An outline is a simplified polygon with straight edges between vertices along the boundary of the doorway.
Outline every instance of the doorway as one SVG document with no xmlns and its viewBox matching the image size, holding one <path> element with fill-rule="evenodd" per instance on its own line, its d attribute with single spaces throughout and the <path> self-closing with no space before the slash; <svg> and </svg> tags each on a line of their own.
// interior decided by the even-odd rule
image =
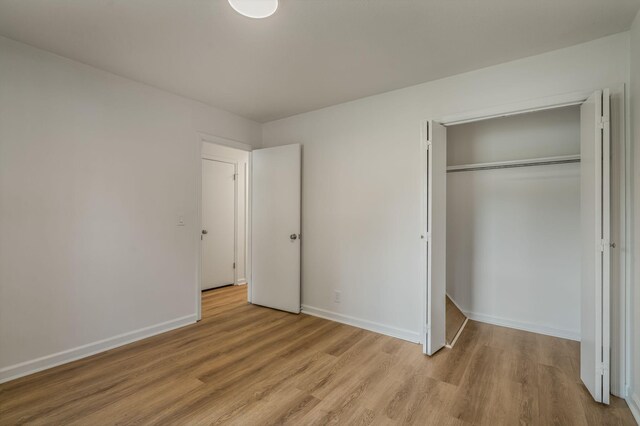
<svg viewBox="0 0 640 426">
<path fill-rule="evenodd" d="M 296 313 L 300 312 L 301 198 L 301 145 L 295 144 L 256 149 L 244 144 L 218 137 L 200 134 L 201 167 L 199 173 L 201 196 L 199 209 L 201 226 L 197 235 L 199 247 L 197 307 L 199 320 L 203 319 L 205 297 L 201 292 L 212 290 L 206 297 L 207 305 L 220 294 L 244 295 L 247 302 L 266 307 Z M 222 291 L 221 287 L 247 285 L 244 289 Z"/>
<path fill-rule="evenodd" d="M 249 186 L 248 182 L 249 152 L 203 140 L 201 148 L 201 197 L 200 208 L 201 212 L 200 247 L 201 256 L 200 277 L 200 289 L 204 291 L 231 285 L 242 285 L 247 283 L 247 255 L 248 237 L 247 226 Z"/>
</svg>

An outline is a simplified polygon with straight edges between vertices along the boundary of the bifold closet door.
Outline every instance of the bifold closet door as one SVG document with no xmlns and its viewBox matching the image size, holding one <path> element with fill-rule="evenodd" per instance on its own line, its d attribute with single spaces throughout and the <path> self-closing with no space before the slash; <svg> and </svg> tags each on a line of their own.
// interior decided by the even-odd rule
<svg viewBox="0 0 640 426">
<path fill-rule="evenodd" d="M 581 379 L 595 400 L 607 404 L 609 403 L 610 383 L 610 242 L 610 98 L 608 90 L 594 92 L 581 106 L 581 241 L 582 248 L 581 301 L 581 335 L 580 368 Z"/>
<path fill-rule="evenodd" d="M 251 303 L 294 313 L 300 313 L 300 276 L 301 172 L 301 145 L 295 144 L 252 151 L 251 223 Z"/>
<path fill-rule="evenodd" d="M 446 168 L 447 162 L 446 127 L 432 121 L 426 121 L 423 126 L 423 146 L 424 194 L 423 199 L 425 204 L 423 210 L 426 216 L 423 221 L 424 227 L 421 237 L 424 243 L 424 253 L 426 257 L 426 304 L 423 335 L 423 352 L 428 355 L 432 355 L 446 345 L 446 195 Z"/>
</svg>

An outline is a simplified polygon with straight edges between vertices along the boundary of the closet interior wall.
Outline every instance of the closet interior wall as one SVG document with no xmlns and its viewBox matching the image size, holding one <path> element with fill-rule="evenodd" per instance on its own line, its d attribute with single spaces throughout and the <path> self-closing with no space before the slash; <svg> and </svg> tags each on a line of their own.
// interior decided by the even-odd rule
<svg viewBox="0 0 640 426">
<path fill-rule="evenodd" d="M 478 320 L 576 340 L 580 340 L 580 162 L 580 106 L 572 106 L 452 126 L 447 128 L 447 163 L 451 170 L 463 165 L 489 164 L 546 158 L 570 158 L 574 162 L 462 171 L 450 170 L 447 176 L 447 293 L 469 318 Z"/>
</svg>

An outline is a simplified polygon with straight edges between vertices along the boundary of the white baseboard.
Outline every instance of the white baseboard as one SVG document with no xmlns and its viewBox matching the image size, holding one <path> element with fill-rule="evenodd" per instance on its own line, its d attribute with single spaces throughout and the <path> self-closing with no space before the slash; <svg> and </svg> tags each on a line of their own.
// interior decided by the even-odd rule
<svg viewBox="0 0 640 426">
<path fill-rule="evenodd" d="M 637 423 L 640 424 L 640 396 L 634 392 L 628 392 L 627 395 L 626 401 Z"/>
<path fill-rule="evenodd" d="M 580 341 L 580 333 L 574 331 L 562 329 L 531 323 L 525 322 L 489 315 L 472 312 L 464 309 L 447 293 L 447 296 L 460 311 L 469 319 L 476 321 L 530 332 L 578 341 Z"/>
<path fill-rule="evenodd" d="M 488 315 L 471 312 L 462 310 L 462 312 L 470 319 L 476 321 L 511 328 L 550 336 L 568 339 L 576 341 L 580 341 L 580 333 L 574 331 L 550 327 L 542 325 L 519 321 Z"/>
<path fill-rule="evenodd" d="M 243 285 L 247 284 L 247 282 L 246 278 L 241 278 L 237 280 L 236 285 Z"/>
<path fill-rule="evenodd" d="M 179 318 L 129 332 L 98 341 L 49 355 L 16 364 L 6 367 L 0 369 L 0 383 L 2 383 L 83 358 L 159 334 L 191 324 L 195 323 L 197 319 L 195 314 Z"/>
<path fill-rule="evenodd" d="M 302 305 L 302 313 L 330 320 L 342 323 L 364 329 L 397 338 L 415 343 L 419 343 L 420 339 L 419 333 L 404 329 L 393 327 L 375 322 L 354 317 L 306 305 Z"/>
</svg>

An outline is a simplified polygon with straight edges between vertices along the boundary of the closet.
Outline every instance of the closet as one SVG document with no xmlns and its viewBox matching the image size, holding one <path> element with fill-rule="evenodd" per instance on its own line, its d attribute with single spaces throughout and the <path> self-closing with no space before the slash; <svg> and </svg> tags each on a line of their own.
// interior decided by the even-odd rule
<svg viewBox="0 0 640 426">
<path fill-rule="evenodd" d="M 446 289 L 448 297 L 471 319 L 484 321 L 579 340 L 580 335 L 580 112 L 579 105 L 447 127 L 447 172 Z"/>
<path fill-rule="evenodd" d="M 602 89 L 573 102 L 454 122 L 425 121 L 422 128 L 423 196 L 423 223 L 425 299 L 424 353 L 430 356 L 450 342 L 452 331 L 446 329 L 446 313 L 452 306 L 447 297 L 470 319 L 580 341 L 581 351 L 581 378 L 596 401 L 608 403 L 610 388 L 611 279 L 618 277 L 612 266 L 612 255 L 620 230 L 619 186 L 618 166 L 624 162 L 619 149 L 624 143 L 617 126 L 612 139 L 610 91 Z M 620 103 L 616 103 L 617 124 L 621 123 Z"/>
</svg>

